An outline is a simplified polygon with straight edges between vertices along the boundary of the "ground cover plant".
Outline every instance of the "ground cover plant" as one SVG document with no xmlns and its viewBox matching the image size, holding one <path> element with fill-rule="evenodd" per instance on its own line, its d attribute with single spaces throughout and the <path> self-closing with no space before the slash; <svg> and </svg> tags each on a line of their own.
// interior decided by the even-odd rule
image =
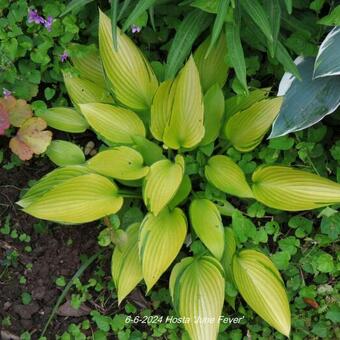
<svg viewBox="0 0 340 340">
<path fill-rule="evenodd" d="M 289 55 L 314 55 L 329 31 L 326 26 L 315 35 L 306 33 L 300 37 L 308 47 L 302 50 L 284 40 L 278 42 L 278 28 L 270 27 L 268 12 L 273 4 L 256 2 L 255 9 L 247 2 L 212 1 L 208 9 L 197 1 L 184 3 L 141 1 L 134 3 L 113 1 L 111 5 L 102 2 L 98 23 L 98 49 L 92 34 L 86 37 L 76 36 L 82 44 L 69 43 L 56 58 L 58 81 L 54 86 L 59 97 L 54 102 L 40 96 L 31 105 L 37 117 L 48 124 L 54 136 L 45 153 L 47 158 L 34 158 L 34 166 L 45 164 L 42 177 L 35 173 L 35 180 L 17 197 L 17 204 L 39 221 L 27 234 L 11 224 L 13 207 L 4 202 L 2 275 L 8 283 L 16 274 L 18 263 L 24 256 L 20 252 L 32 253 L 31 242 L 31 237 L 38 243 L 55 229 L 66 236 L 68 242 L 58 241 L 57 253 L 86 250 L 87 255 L 68 285 L 64 276 L 72 273 L 58 269 L 51 273 L 62 294 L 33 330 L 28 322 L 21 322 L 21 338 L 101 338 L 138 339 L 147 338 L 240 339 L 245 336 L 258 338 L 307 337 L 335 338 L 338 332 L 339 309 L 336 303 L 338 266 L 336 262 L 337 241 L 339 232 L 340 172 L 338 152 L 339 115 L 336 111 L 323 122 L 307 130 L 269 140 L 265 139 L 288 96 L 276 97 L 278 83 L 285 69 L 299 78 L 301 74 Z M 320 24 L 337 25 L 337 8 L 333 2 L 295 2 L 293 14 L 288 2 L 281 2 L 280 13 L 286 10 L 291 26 L 300 10 L 307 10 L 305 30 L 315 32 L 320 17 Z M 14 312 L 24 321 L 32 319 L 46 299 L 23 290 Z M 267 39 L 266 48 L 262 49 L 237 34 L 236 18 L 242 18 L 242 23 L 254 22 Z M 93 3 L 81 8 L 81 2 L 73 1 L 68 8 L 59 3 L 61 16 L 81 17 L 87 23 L 89 13 L 97 10 Z M 32 9 L 28 10 L 28 24 L 35 23 L 35 28 L 53 32 L 54 21 Z M 3 336 L 12 336 L 11 303 L 5 296 L 2 315 Z M 98 245 L 77 246 L 68 235 L 76 235 L 79 244 L 83 228 L 98 239 Z M 4 148 L 4 179 L 20 165 Z M 190 39 L 183 35 L 184 27 L 199 16 L 204 24 Z M 27 289 L 36 282 L 29 263 L 25 275 L 20 275 L 20 284 Z M 56 313 L 61 317 L 84 318 L 61 322 L 59 329 L 52 326 Z M 95 260 L 98 268 L 88 278 L 80 276 Z M 279 52 L 284 43 L 287 47 L 285 62 L 280 61 Z M 106 264 L 112 250 L 111 278 Z M 289 34 L 290 30 L 282 23 L 280 34 Z M 47 228 L 45 220 L 57 222 Z M 52 171 L 49 160 L 59 167 Z M 13 132 L 5 127 L 8 137 Z M 99 220 L 88 225 L 78 225 Z"/>
</svg>

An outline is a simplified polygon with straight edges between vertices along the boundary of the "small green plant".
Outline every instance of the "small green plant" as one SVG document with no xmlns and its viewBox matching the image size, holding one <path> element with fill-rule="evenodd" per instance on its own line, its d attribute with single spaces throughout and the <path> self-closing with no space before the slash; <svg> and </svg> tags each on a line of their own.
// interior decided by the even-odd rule
<svg viewBox="0 0 340 340">
<path fill-rule="evenodd" d="M 226 78 L 220 76 L 220 70 L 228 72 L 221 49 L 225 49 L 225 39 L 219 40 L 209 52 L 210 57 L 215 57 L 214 68 L 204 62 L 204 53 L 193 53 L 177 75 L 160 83 L 148 61 L 134 43 L 117 26 L 117 47 L 113 45 L 111 21 L 105 14 L 100 11 L 99 30 L 99 56 L 92 53 L 74 60 L 74 71 L 64 71 L 65 84 L 74 108 L 57 107 L 38 113 L 52 126 L 63 131 L 79 133 L 90 127 L 103 143 L 99 153 L 87 160 L 79 147 L 69 142 L 56 142 L 49 156 L 59 167 L 48 174 L 30 188 L 18 203 L 28 213 L 38 218 L 69 224 L 80 224 L 103 218 L 106 226 L 98 238 L 102 246 L 115 244 L 112 259 L 112 277 L 115 284 L 119 304 L 143 279 L 149 293 L 176 259 L 181 260 L 170 270 L 169 291 L 175 311 L 192 339 L 215 339 L 218 333 L 224 300 L 234 307 L 237 291 L 256 313 L 282 334 L 289 336 L 291 325 L 289 302 L 280 273 L 269 257 L 254 249 L 239 249 L 250 236 L 256 243 L 265 242 L 266 235 L 280 232 L 274 222 L 258 232 L 251 220 L 229 202 L 231 195 L 253 204 L 247 209 L 250 217 L 264 216 L 264 206 L 287 211 L 299 211 L 319 208 L 340 202 L 340 184 L 314 174 L 278 164 L 256 167 L 245 154 L 242 169 L 226 152 L 234 149 L 234 154 L 253 151 L 260 143 L 281 108 L 281 98 L 269 98 L 269 89 L 257 89 L 244 96 L 234 96 L 225 101 L 223 90 Z M 109 320 L 100 315 L 93 314 L 99 330 L 107 331 Z M 309 231 L 308 223 L 294 221 L 290 224 L 297 227 L 297 236 Z M 279 246 L 290 255 L 299 244 L 294 240 Z M 126 217 L 129 209 L 146 214 L 132 221 Z M 285 150 L 290 142 L 281 140 L 273 148 Z M 222 219 L 232 217 L 233 228 L 225 228 Z M 208 79 L 213 80 L 208 88 L 202 90 L 202 84 Z M 80 305 L 83 297 L 75 296 L 74 303 Z M 328 265 L 321 266 L 321 270 L 330 270 L 330 259 Z M 203 42 L 197 51 L 210 47 Z"/>
</svg>

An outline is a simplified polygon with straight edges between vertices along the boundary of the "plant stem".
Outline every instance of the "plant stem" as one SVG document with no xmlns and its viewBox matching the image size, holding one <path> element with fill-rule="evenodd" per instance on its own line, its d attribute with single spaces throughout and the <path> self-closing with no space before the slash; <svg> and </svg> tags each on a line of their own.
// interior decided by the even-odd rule
<svg viewBox="0 0 340 340">
<path fill-rule="evenodd" d="M 103 253 L 105 249 L 102 249 L 102 250 L 98 252 L 92 256 L 85 262 L 83 263 L 65 287 L 62 293 L 59 297 L 55 305 L 54 306 L 49 318 L 46 323 L 40 337 L 43 337 L 46 332 L 58 309 L 68 292 L 72 286 L 75 279 L 79 278 L 88 267 Z"/>
</svg>

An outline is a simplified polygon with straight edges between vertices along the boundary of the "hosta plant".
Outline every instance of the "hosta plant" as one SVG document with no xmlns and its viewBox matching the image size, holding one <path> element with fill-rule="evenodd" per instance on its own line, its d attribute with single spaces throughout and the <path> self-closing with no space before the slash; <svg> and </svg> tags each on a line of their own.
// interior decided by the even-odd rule
<svg viewBox="0 0 340 340">
<path fill-rule="evenodd" d="M 68 224 L 77 224 L 103 219 L 107 228 L 102 233 L 102 245 L 115 244 L 112 259 L 112 277 L 117 289 L 118 304 L 139 284 L 145 282 L 146 292 L 150 292 L 161 277 L 170 269 L 169 288 L 174 307 L 191 339 L 216 339 L 225 299 L 233 307 L 236 299 L 225 292 L 226 285 L 233 285 L 253 310 L 282 334 L 289 336 L 291 326 L 289 304 L 281 275 L 267 256 L 257 250 L 241 249 L 232 229 L 223 227 L 230 216 L 236 217 L 242 214 L 227 201 L 232 196 L 247 201 L 256 200 L 273 208 L 294 211 L 312 209 L 340 202 L 340 184 L 303 171 L 278 165 L 259 167 L 249 179 L 242 170 L 223 150 L 231 146 L 242 152 L 249 152 L 260 143 L 280 109 L 281 98 L 269 98 L 269 89 L 257 89 L 244 96 L 236 96 L 225 100 L 223 88 L 228 70 L 222 67 L 224 75 L 219 73 L 224 62 L 220 49 L 227 50 L 226 40 L 219 40 L 209 53 L 215 58 L 215 68 L 199 59 L 208 45 L 204 42 L 186 62 L 174 78 L 159 83 L 149 62 L 131 40 L 117 28 L 117 47 L 113 45 L 111 21 L 100 11 L 99 30 L 99 57 L 87 56 L 74 62 L 74 70 L 63 75 L 74 108 L 52 108 L 41 114 L 52 127 L 63 131 L 80 133 L 87 129 L 93 130 L 102 142 L 99 152 L 87 160 L 79 147 L 65 141 L 54 141 L 46 153 L 59 167 L 45 176 L 26 192 L 18 203 L 28 213 L 38 218 Z M 203 246 L 198 250 L 192 251 L 191 244 L 197 237 Z M 120 227 L 117 218 L 125 219 L 128 213 L 130 224 Z"/>
</svg>

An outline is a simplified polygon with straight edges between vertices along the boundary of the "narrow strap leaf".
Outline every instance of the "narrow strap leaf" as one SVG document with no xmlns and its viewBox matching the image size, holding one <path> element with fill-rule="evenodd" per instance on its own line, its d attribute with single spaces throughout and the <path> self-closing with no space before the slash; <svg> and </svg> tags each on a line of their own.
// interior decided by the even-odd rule
<svg viewBox="0 0 340 340">
<path fill-rule="evenodd" d="M 118 4 L 118 0 L 112 0 L 111 7 L 111 12 L 112 30 L 112 35 L 113 45 L 116 51 L 117 49 L 117 16 Z"/>
<path fill-rule="evenodd" d="M 214 45 L 217 41 L 220 34 L 222 30 L 226 15 L 230 4 L 230 0 L 219 0 L 218 7 L 217 15 L 216 16 L 213 27 L 212 32 L 210 44 L 205 57 L 207 57 L 211 51 Z"/>
<path fill-rule="evenodd" d="M 174 77 L 182 65 L 189 54 L 191 50 L 193 44 L 196 39 L 209 25 L 211 21 L 211 16 L 201 10 L 195 9 L 188 14 L 182 22 L 179 27 L 177 31 L 169 51 L 165 73 L 165 79 L 170 79 Z"/>
<path fill-rule="evenodd" d="M 140 0 L 134 8 L 133 10 L 126 20 L 123 26 L 123 32 L 125 32 L 135 21 L 143 12 L 147 10 L 152 6 L 153 6 L 156 0 Z"/>
<path fill-rule="evenodd" d="M 277 47 L 278 37 L 280 29 L 281 19 L 281 9 L 280 5 L 279 0 L 265 0 L 264 3 L 264 7 L 268 17 L 270 24 L 273 37 L 273 41 L 269 44 L 269 50 L 271 57 L 274 57 L 276 52 Z"/>
<path fill-rule="evenodd" d="M 266 13 L 264 9 L 260 3 L 259 0 L 241 0 L 240 2 L 242 7 L 248 14 L 256 24 L 261 30 L 269 41 L 269 42 L 273 42 L 273 35 L 270 23 L 267 17 Z"/>
<path fill-rule="evenodd" d="M 154 6 L 151 6 L 148 11 L 151 25 L 154 31 L 156 31 L 155 21 L 154 16 Z"/>
<path fill-rule="evenodd" d="M 292 5 L 292 0 L 285 0 L 285 3 L 288 14 L 292 14 L 293 4 Z"/>
<path fill-rule="evenodd" d="M 284 66 L 285 71 L 290 73 L 294 75 L 297 79 L 301 80 L 301 76 L 299 71 L 296 65 L 286 49 L 283 44 L 279 41 L 278 42 L 276 54 L 276 57 L 280 63 Z"/>
<path fill-rule="evenodd" d="M 120 10 L 118 16 L 117 20 L 120 20 L 123 16 L 130 4 L 131 0 L 124 0 L 124 1 Z"/>
<path fill-rule="evenodd" d="M 61 17 L 65 16 L 68 13 L 76 9 L 78 10 L 80 9 L 87 4 L 93 1 L 94 0 L 71 0 L 73 1 L 69 2 L 64 12 L 61 13 L 60 16 Z"/>
<path fill-rule="evenodd" d="M 239 12 L 238 8 L 235 8 L 234 13 L 234 19 L 232 23 L 226 23 L 226 35 L 229 57 L 237 77 L 247 94 L 248 92 L 246 74 L 246 64 L 240 36 L 240 19 Z"/>
</svg>

